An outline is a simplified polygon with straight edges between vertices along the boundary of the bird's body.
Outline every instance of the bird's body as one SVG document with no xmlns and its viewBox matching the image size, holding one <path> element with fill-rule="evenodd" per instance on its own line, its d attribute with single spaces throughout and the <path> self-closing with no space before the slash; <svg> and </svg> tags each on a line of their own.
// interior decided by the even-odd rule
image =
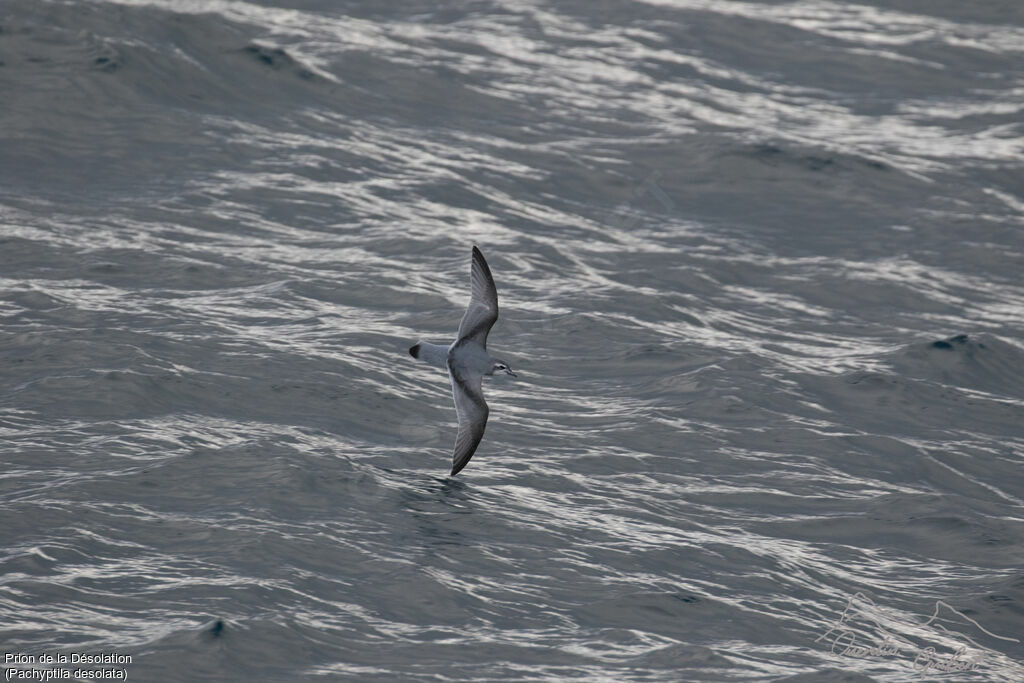
<svg viewBox="0 0 1024 683">
<path fill-rule="evenodd" d="M 450 348 L 447 361 L 450 366 L 454 364 L 458 369 L 474 374 L 493 375 L 495 361 L 481 344 L 472 340 L 466 339 L 457 342 Z"/>
<path fill-rule="evenodd" d="M 419 342 L 409 349 L 410 355 L 431 365 L 445 368 L 448 372 L 459 422 L 459 428 L 454 449 L 451 475 L 455 475 L 464 468 L 478 447 L 486 426 L 489 410 L 482 393 L 482 377 L 500 370 L 516 377 L 507 363 L 491 356 L 486 349 L 487 336 L 498 316 L 497 293 L 490 270 L 480 250 L 474 245 L 472 253 L 471 276 L 471 299 L 460 325 L 456 340 L 448 346 Z"/>
</svg>

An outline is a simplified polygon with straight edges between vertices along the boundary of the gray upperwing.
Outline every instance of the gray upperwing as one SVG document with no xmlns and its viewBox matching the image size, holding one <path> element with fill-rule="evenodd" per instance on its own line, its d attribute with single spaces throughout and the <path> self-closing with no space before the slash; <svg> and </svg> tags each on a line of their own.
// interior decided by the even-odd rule
<svg viewBox="0 0 1024 683">
<path fill-rule="evenodd" d="M 488 265 L 479 249 L 473 245 L 472 252 L 471 275 L 471 299 L 459 327 L 457 341 L 461 341 L 466 338 L 476 341 L 486 348 L 487 335 L 498 317 L 498 308 L 496 287 Z"/>
<path fill-rule="evenodd" d="M 468 373 L 464 370 L 455 370 L 449 362 L 449 375 L 453 391 L 453 396 L 458 418 L 458 432 L 453 453 L 453 463 L 451 475 L 455 475 L 465 467 L 475 452 L 483 436 L 489 412 L 482 391 L 482 375 Z"/>
</svg>

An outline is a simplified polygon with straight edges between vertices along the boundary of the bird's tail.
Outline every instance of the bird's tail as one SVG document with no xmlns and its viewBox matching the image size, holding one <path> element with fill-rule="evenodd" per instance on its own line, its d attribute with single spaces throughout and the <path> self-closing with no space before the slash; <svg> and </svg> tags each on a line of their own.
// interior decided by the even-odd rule
<svg viewBox="0 0 1024 683">
<path fill-rule="evenodd" d="M 412 357 L 428 364 L 442 368 L 446 368 L 448 347 L 444 345 L 438 345 L 421 341 L 409 348 L 409 352 Z"/>
</svg>

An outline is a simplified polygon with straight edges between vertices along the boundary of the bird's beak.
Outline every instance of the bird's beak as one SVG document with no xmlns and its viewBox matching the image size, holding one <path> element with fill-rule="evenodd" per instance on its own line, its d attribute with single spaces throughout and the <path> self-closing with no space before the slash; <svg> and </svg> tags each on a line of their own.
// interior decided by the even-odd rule
<svg viewBox="0 0 1024 683">
<path fill-rule="evenodd" d="M 505 372 L 507 372 L 505 373 L 514 377 L 518 377 L 518 375 L 509 368 L 506 368 Z"/>
</svg>

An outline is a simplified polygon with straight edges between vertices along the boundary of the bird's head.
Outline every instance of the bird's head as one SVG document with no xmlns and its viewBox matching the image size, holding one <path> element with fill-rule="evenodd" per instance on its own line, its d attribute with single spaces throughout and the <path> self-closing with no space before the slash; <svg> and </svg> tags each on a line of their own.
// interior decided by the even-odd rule
<svg viewBox="0 0 1024 683">
<path fill-rule="evenodd" d="M 503 372 L 514 377 L 517 377 L 516 373 L 514 373 L 510 367 L 506 362 L 501 360 L 495 359 L 492 366 L 491 370 L 489 374 L 493 375 L 497 372 Z"/>
</svg>

